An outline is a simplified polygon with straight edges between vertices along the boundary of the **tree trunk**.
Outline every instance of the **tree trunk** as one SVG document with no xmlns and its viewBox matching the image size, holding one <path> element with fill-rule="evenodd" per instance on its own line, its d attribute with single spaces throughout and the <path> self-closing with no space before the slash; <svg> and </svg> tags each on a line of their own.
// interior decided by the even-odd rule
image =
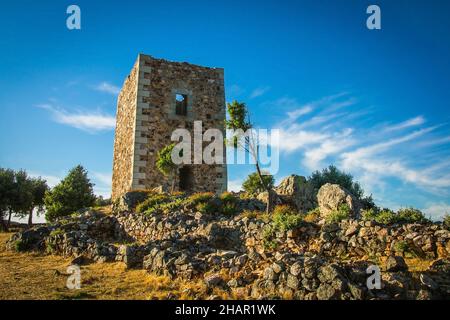
<svg viewBox="0 0 450 320">
<path fill-rule="evenodd" d="M 32 220 L 33 216 L 33 208 L 30 210 L 28 222 L 28 227 L 31 228 L 33 224 Z"/>
<path fill-rule="evenodd" d="M 7 232 L 8 232 L 8 228 L 7 223 L 6 225 L 4 218 L 3 220 L 3 215 L 1 215 L 0 218 L 0 227 L 2 231 Z"/>
<path fill-rule="evenodd" d="M 263 178 L 262 173 L 260 169 L 258 161 L 256 161 L 256 167 L 259 178 L 261 183 L 266 190 L 268 194 L 267 199 L 266 212 L 268 215 L 272 211 L 273 203 L 273 193 L 270 187 L 265 184 Z"/>
<path fill-rule="evenodd" d="M 9 229 L 10 225 L 12 216 L 12 211 L 10 208 L 9 213 L 7 226 Z"/>
</svg>

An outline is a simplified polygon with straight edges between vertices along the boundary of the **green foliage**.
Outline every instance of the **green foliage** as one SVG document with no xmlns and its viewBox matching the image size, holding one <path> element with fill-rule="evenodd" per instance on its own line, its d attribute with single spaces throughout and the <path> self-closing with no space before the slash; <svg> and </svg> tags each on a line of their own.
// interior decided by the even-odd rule
<svg viewBox="0 0 450 320">
<path fill-rule="evenodd" d="M 251 124 L 248 120 L 248 112 L 247 107 L 245 103 L 240 103 L 235 100 L 231 103 L 227 103 L 227 108 L 229 119 L 225 121 L 226 127 L 227 129 L 236 130 L 242 129 L 244 132 L 251 128 Z"/>
<path fill-rule="evenodd" d="M 294 229 L 300 225 L 303 219 L 301 215 L 297 211 L 291 207 L 286 205 L 279 205 L 274 208 L 272 219 L 272 223 L 276 231 L 286 232 L 286 231 Z"/>
<path fill-rule="evenodd" d="M 348 219 L 350 216 L 350 212 L 351 212 L 350 208 L 347 204 L 343 204 L 339 206 L 338 210 L 332 211 L 334 212 L 329 213 L 325 220 L 327 221 L 325 222 L 329 224 L 333 223 L 337 223 L 345 219 Z"/>
<path fill-rule="evenodd" d="M 167 146 L 166 146 L 160 150 L 157 154 L 157 158 L 156 165 L 157 168 L 163 175 L 168 176 L 172 174 L 177 167 L 177 165 L 173 163 L 172 158 L 172 153 L 175 146 L 175 144 L 171 144 Z"/>
<path fill-rule="evenodd" d="M 239 199 L 236 196 L 229 192 L 225 192 L 220 195 L 219 199 L 221 202 L 221 206 L 220 210 L 222 214 L 227 215 L 232 215 L 236 213 L 237 213 L 238 209 L 237 208 Z"/>
<path fill-rule="evenodd" d="M 326 183 L 337 184 L 346 189 L 352 194 L 359 199 L 362 199 L 364 195 L 364 191 L 358 182 L 355 182 L 353 176 L 340 170 L 336 167 L 332 165 L 328 166 L 330 167 L 324 169 L 320 172 L 321 171 L 316 171 L 308 178 L 308 182 L 313 186 L 315 190 L 319 190 L 321 186 L 325 185 Z"/>
<path fill-rule="evenodd" d="M 450 229 L 450 215 L 448 214 L 446 214 L 443 219 L 443 224 L 449 231 Z"/>
<path fill-rule="evenodd" d="M 398 221 L 397 216 L 392 210 L 386 209 L 384 209 L 379 212 L 379 213 L 375 218 L 374 220 L 379 223 L 384 224 L 386 225 L 395 223 Z"/>
<path fill-rule="evenodd" d="M 137 205 L 136 210 L 139 213 L 147 212 L 150 209 L 154 209 L 162 204 L 169 202 L 171 199 L 168 195 L 164 194 L 150 194 L 146 200 Z"/>
<path fill-rule="evenodd" d="M 319 208 L 316 208 L 311 210 L 306 213 L 303 219 L 306 222 L 313 223 L 317 222 L 320 218 L 320 212 Z"/>
<path fill-rule="evenodd" d="M 275 180 L 274 179 L 273 175 L 267 174 L 261 176 L 262 179 L 264 184 L 265 185 L 261 184 L 261 180 L 257 172 L 250 174 L 247 178 L 243 183 L 243 189 L 248 193 L 254 195 L 266 191 L 266 188 L 273 188 Z"/>
<path fill-rule="evenodd" d="M 361 216 L 362 220 L 367 221 L 375 221 L 375 220 L 379 214 L 379 210 L 376 208 L 369 208 L 371 209 L 366 209 L 361 211 Z"/>
<path fill-rule="evenodd" d="M 95 197 L 93 193 L 93 185 L 87 177 L 87 171 L 80 165 L 79 165 L 69 171 L 68 175 L 56 186 L 50 191 L 45 194 L 44 202 L 47 210 L 46 215 L 46 220 L 52 222 L 59 217 L 67 216 L 74 212 L 83 208 L 92 206 L 95 202 Z"/>
<path fill-rule="evenodd" d="M 27 241 L 20 239 L 14 242 L 14 248 L 16 252 L 24 252 L 28 250 L 28 245 Z"/>
<path fill-rule="evenodd" d="M 428 220 L 420 210 L 413 208 L 409 207 L 411 208 L 403 208 L 398 211 L 397 216 L 397 222 L 404 223 L 418 223 L 427 222 Z"/>
<path fill-rule="evenodd" d="M 203 214 L 213 214 L 219 211 L 217 206 L 212 203 L 209 201 L 207 202 L 201 202 L 196 205 L 196 210 Z"/>
<path fill-rule="evenodd" d="M 211 192 L 204 192 L 202 193 L 196 193 L 192 195 L 187 198 L 187 204 L 193 207 L 195 207 L 200 203 L 205 203 L 209 201 L 214 198 L 214 194 Z"/>
<path fill-rule="evenodd" d="M 111 198 L 106 198 L 106 199 L 101 196 L 97 196 L 95 202 L 95 206 L 98 207 L 102 207 L 106 206 L 111 205 Z"/>
</svg>

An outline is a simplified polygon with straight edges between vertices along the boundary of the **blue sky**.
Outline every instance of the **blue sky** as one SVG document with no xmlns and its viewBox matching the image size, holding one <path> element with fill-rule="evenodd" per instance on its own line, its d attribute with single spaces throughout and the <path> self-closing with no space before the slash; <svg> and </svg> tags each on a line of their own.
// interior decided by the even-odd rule
<svg viewBox="0 0 450 320">
<path fill-rule="evenodd" d="M 353 174 L 379 205 L 396 209 L 402 206 L 416 206 L 436 218 L 450 211 L 450 112 L 448 94 L 450 90 L 450 22 L 447 17 L 450 7 L 449 1 L 238 1 L 116 1 L 19 1 L 2 5 L 0 17 L 0 167 L 26 168 L 30 174 L 44 176 L 53 185 L 79 162 L 87 168 L 99 194 L 107 195 L 110 189 L 115 115 L 117 93 L 139 53 L 145 53 L 156 57 L 224 68 L 227 100 L 236 99 L 247 102 L 257 127 L 282 129 L 281 165 L 277 180 L 292 173 L 307 175 L 332 163 Z M 82 30 L 71 31 L 66 28 L 66 8 L 71 4 L 80 5 L 82 15 Z M 381 7 L 382 30 L 366 29 L 366 9 L 372 3 Z M 229 169 L 229 185 L 235 189 L 253 168 L 233 165 Z"/>
</svg>

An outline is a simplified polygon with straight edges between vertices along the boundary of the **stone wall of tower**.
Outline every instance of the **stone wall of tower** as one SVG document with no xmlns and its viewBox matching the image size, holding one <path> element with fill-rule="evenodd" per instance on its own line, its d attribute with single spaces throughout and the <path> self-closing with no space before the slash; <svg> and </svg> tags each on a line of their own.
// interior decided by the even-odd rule
<svg viewBox="0 0 450 320">
<path fill-rule="evenodd" d="M 221 129 L 224 135 L 225 105 L 224 80 L 224 69 L 203 67 L 186 63 L 171 62 L 160 59 L 156 59 L 146 55 L 139 55 L 138 59 L 129 78 L 125 83 L 119 99 L 115 146 L 113 181 L 113 200 L 128 190 L 149 189 L 162 186 L 166 190 L 170 188 L 171 181 L 157 170 L 155 164 L 158 150 L 171 143 L 171 135 L 176 128 L 185 128 L 192 132 L 194 125 L 194 121 L 202 121 L 204 131 L 210 128 Z M 196 164 L 189 166 L 192 173 L 193 187 L 191 191 L 196 192 L 204 191 L 221 192 L 227 190 L 227 174 L 226 165 Z M 186 95 L 188 103 L 187 115 L 183 116 L 175 114 L 176 94 Z M 136 102 L 127 99 L 121 103 L 129 93 L 136 98 Z M 123 127 L 131 129 L 134 125 L 132 134 Z M 135 86 L 130 83 L 136 78 Z M 177 190 L 179 181 L 175 183 Z"/>
<path fill-rule="evenodd" d="M 116 122 L 114 146 L 113 171 L 112 192 L 112 200 L 129 191 L 132 187 L 134 154 L 135 135 L 136 113 L 137 103 L 138 81 L 139 74 L 138 67 L 138 63 L 136 63 L 124 83 L 118 98 L 116 117 Z"/>
</svg>

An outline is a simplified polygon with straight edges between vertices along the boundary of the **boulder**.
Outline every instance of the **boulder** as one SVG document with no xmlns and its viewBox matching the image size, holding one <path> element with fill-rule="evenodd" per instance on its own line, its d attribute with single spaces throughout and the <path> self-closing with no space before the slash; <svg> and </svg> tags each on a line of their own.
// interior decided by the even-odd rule
<svg viewBox="0 0 450 320">
<path fill-rule="evenodd" d="M 360 213 L 360 207 L 358 202 L 356 198 L 346 190 L 338 185 L 334 184 L 327 183 L 320 188 L 317 197 L 320 213 L 323 218 L 327 217 L 331 213 L 338 210 L 340 206 L 346 204 L 350 208 L 352 217 L 358 218 Z"/>
<path fill-rule="evenodd" d="M 274 190 L 281 199 L 283 203 L 286 203 L 291 205 L 301 212 L 306 212 L 316 207 L 317 203 L 315 194 L 314 189 L 307 181 L 305 177 L 296 175 L 290 175 L 282 180 L 278 186 Z"/>
<path fill-rule="evenodd" d="M 390 272 L 407 271 L 408 271 L 408 267 L 405 262 L 403 258 L 399 256 L 394 256 L 390 255 L 386 261 L 386 270 Z"/>
</svg>

